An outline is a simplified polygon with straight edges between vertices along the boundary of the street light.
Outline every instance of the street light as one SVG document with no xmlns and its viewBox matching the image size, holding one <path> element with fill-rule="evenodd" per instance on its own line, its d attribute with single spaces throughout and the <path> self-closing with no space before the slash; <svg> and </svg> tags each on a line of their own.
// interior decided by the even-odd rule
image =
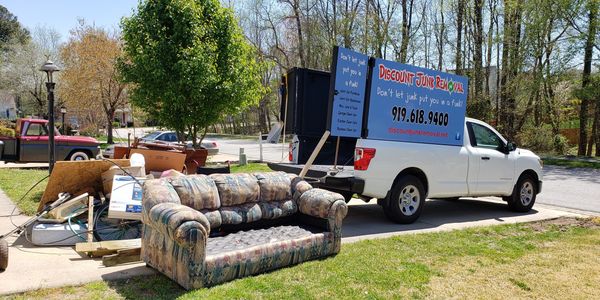
<svg viewBox="0 0 600 300">
<path fill-rule="evenodd" d="M 67 114 L 67 109 L 64 105 L 60 107 L 60 112 L 62 115 L 62 133 L 63 135 L 67 135 L 66 133 L 65 116 L 66 112 Z"/>
<path fill-rule="evenodd" d="M 41 66 L 40 71 L 47 73 L 47 80 L 46 84 L 48 95 L 48 117 L 49 121 L 48 126 L 48 130 L 49 138 L 48 136 L 49 158 L 49 172 L 51 173 L 54 166 L 55 160 L 55 153 L 54 128 L 55 130 L 54 121 L 54 90 L 55 84 L 52 79 L 53 72 L 61 71 L 51 60 L 47 59 L 47 61 Z"/>
</svg>

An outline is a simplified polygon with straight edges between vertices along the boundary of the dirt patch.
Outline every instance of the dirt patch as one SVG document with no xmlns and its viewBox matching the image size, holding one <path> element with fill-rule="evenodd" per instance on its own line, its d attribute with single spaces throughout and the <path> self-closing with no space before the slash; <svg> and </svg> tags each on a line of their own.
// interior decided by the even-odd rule
<svg viewBox="0 0 600 300">
<path fill-rule="evenodd" d="M 546 231 L 551 228 L 556 229 L 557 227 L 559 231 L 565 231 L 569 229 L 574 227 L 589 228 L 600 228 L 600 218 L 585 218 L 563 217 L 558 218 L 545 220 L 533 222 L 527 225 L 535 231 L 540 232 Z"/>
</svg>

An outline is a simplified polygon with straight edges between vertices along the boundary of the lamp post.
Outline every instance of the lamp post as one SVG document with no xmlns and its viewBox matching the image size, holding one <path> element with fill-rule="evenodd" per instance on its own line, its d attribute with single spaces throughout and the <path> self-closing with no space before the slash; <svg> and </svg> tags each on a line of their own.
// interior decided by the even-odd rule
<svg viewBox="0 0 600 300">
<path fill-rule="evenodd" d="M 47 61 L 41 66 L 40 71 L 47 73 L 47 80 L 46 85 L 48 94 L 47 99 L 48 97 L 48 130 L 49 138 L 48 136 L 49 158 L 48 160 L 49 164 L 49 172 L 51 173 L 54 166 L 55 160 L 55 143 L 54 138 L 55 134 L 54 115 L 54 90 L 55 84 L 52 79 L 52 73 L 60 70 L 51 60 L 47 59 Z"/>
<path fill-rule="evenodd" d="M 60 111 L 60 112 L 62 115 L 62 133 L 63 135 L 67 135 L 66 132 L 65 115 L 67 112 L 67 108 L 65 106 L 61 106 Z"/>
</svg>

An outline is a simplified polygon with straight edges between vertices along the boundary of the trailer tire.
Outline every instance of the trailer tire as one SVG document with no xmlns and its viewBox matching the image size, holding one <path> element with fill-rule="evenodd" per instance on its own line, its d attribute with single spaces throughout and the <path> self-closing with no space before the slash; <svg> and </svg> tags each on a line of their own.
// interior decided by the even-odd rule
<svg viewBox="0 0 600 300">
<path fill-rule="evenodd" d="M 8 244 L 6 240 L 2 239 L 0 241 L 0 272 L 2 272 L 5 270 L 6 270 L 8 263 L 8 257 L 9 253 Z"/>
<path fill-rule="evenodd" d="M 425 202 L 426 193 L 422 182 L 416 177 L 412 175 L 405 175 L 393 186 L 387 204 L 384 208 L 385 213 L 388 218 L 397 223 L 406 224 L 410 224 L 417 220 L 421 213 Z"/>
<path fill-rule="evenodd" d="M 69 160 L 72 161 L 79 161 L 90 160 L 90 155 L 85 151 L 75 151 L 69 155 Z"/>
</svg>

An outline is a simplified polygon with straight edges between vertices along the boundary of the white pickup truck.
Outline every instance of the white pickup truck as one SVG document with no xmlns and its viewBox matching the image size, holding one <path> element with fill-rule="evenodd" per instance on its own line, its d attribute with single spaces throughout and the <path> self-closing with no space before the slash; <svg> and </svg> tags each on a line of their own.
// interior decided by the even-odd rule
<svg viewBox="0 0 600 300">
<path fill-rule="evenodd" d="M 490 196 L 500 196 L 507 202 L 510 209 L 521 212 L 528 212 L 534 204 L 537 195 L 542 190 L 542 170 L 543 164 L 540 158 L 531 151 L 517 148 L 515 144 L 506 140 L 491 126 L 479 120 L 467 118 L 465 122 L 463 146 L 455 146 L 362 139 L 357 140 L 354 166 L 353 191 L 361 195 L 363 199 L 377 198 L 387 217 L 398 223 L 413 223 L 422 212 L 426 198 L 450 198 Z"/>
</svg>

